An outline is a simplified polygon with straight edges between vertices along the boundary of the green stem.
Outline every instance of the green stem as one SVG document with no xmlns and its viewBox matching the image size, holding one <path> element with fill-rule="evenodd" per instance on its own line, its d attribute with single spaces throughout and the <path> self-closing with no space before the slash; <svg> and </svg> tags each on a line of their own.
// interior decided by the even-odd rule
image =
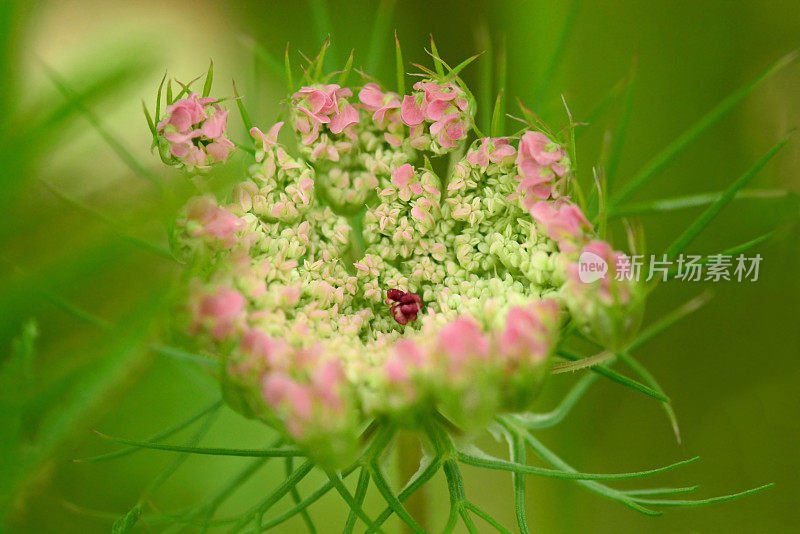
<svg viewBox="0 0 800 534">
<path fill-rule="evenodd" d="M 397 449 L 398 453 L 398 464 L 400 480 L 403 484 L 412 479 L 419 467 L 422 452 L 420 443 L 416 436 L 409 432 L 403 432 L 398 435 Z M 423 529 L 428 529 L 427 488 L 423 486 L 410 496 L 404 504 L 407 510 Z M 413 532 L 408 525 L 403 524 L 403 532 Z"/>
</svg>

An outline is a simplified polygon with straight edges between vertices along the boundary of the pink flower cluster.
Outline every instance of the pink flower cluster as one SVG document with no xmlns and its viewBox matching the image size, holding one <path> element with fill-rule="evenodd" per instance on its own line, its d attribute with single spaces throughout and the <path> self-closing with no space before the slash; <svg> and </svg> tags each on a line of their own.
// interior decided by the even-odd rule
<svg viewBox="0 0 800 534">
<path fill-rule="evenodd" d="M 476 150 L 468 152 L 466 159 L 471 164 L 484 168 L 488 166 L 490 162 L 498 165 L 508 163 L 513 160 L 513 158 L 516 153 L 516 149 L 512 146 L 507 138 L 493 138 L 487 137 L 479 140 L 475 143 L 480 143 L 480 147 Z"/>
<path fill-rule="evenodd" d="M 198 94 L 192 93 L 186 98 L 178 100 L 166 108 L 166 116 L 157 124 L 156 131 L 165 140 L 169 155 L 174 158 L 175 163 L 191 167 L 205 167 L 216 162 L 225 162 L 236 146 L 225 135 L 227 124 L 228 111 L 221 108 L 212 97 L 201 98 Z"/>
<path fill-rule="evenodd" d="M 595 294 L 602 304 L 608 306 L 616 304 L 626 305 L 630 302 L 632 295 L 632 285 L 625 280 L 617 280 L 618 271 L 630 272 L 631 265 L 628 256 L 619 251 L 615 251 L 608 242 L 598 240 L 594 240 L 585 245 L 581 250 L 581 254 L 593 254 L 592 258 L 597 257 L 603 260 L 608 267 L 608 271 L 594 283 L 586 283 L 581 280 L 579 274 L 580 263 L 572 263 L 567 266 L 568 280 L 568 289 L 573 295 L 580 296 L 586 299 L 589 293 Z"/>
<path fill-rule="evenodd" d="M 430 81 L 421 81 L 414 84 L 415 93 L 404 96 L 401 106 L 401 121 L 412 129 L 409 137 L 413 140 L 422 138 L 425 134 L 424 127 L 429 124 L 429 134 L 444 151 L 458 147 L 458 142 L 467 136 L 470 127 L 469 102 L 464 91 L 452 82 L 440 84 Z M 431 147 L 436 151 L 436 147 Z"/>
<path fill-rule="evenodd" d="M 645 293 L 631 276 L 631 260 L 623 253 L 615 250 L 605 241 L 596 240 L 588 243 L 581 249 L 581 260 L 567 265 L 567 282 L 564 288 L 564 300 L 576 325 L 603 346 L 616 351 L 624 350 L 632 340 L 639 329 L 643 313 L 643 297 Z M 600 278 L 581 279 L 581 270 L 590 262 L 596 265 L 599 257 L 608 268 L 598 273 Z"/>
<path fill-rule="evenodd" d="M 281 420 L 292 437 L 299 440 L 307 439 L 311 433 L 328 429 L 342 419 L 346 410 L 346 381 L 342 364 L 338 358 L 326 357 L 320 345 L 309 348 L 295 348 L 282 340 L 273 338 L 258 328 L 248 328 L 241 337 L 240 348 L 247 359 L 235 368 L 242 376 L 254 371 L 259 378 L 261 392 L 266 403 Z"/>
<path fill-rule="evenodd" d="M 518 167 L 520 183 L 518 189 L 522 195 L 526 206 L 530 208 L 538 199 L 545 200 L 551 196 L 555 180 L 563 176 L 567 172 L 568 168 L 565 150 L 540 132 L 527 131 L 521 137 L 517 154 L 516 163 Z"/>
<path fill-rule="evenodd" d="M 435 402 L 447 402 L 454 395 L 459 396 L 458 390 L 469 387 L 495 376 L 501 383 L 492 383 L 489 390 L 500 391 L 513 382 L 542 370 L 555 344 L 560 310 L 558 304 L 553 299 L 542 299 L 524 307 L 516 306 L 508 311 L 503 329 L 486 334 L 474 319 L 467 317 L 458 318 L 443 326 L 432 339 L 423 338 L 417 341 L 405 339 L 396 343 L 384 364 L 383 371 L 389 384 L 407 398 L 420 400 L 431 397 Z M 518 406 L 504 406 L 505 409 L 518 409 Z M 525 384 L 529 388 L 535 384 Z"/>
<path fill-rule="evenodd" d="M 393 92 L 383 92 L 376 83 L 368 83 L 362 87 L 358 95 L 363 109 L 371 113 L 373 122 L 381 129 L 388 130 L 384 132 L 385 141 L 394 146 L 401 146 L 404 127 L 401 118 L 401 96 Z"/>
<path fill-rule="evenodd" d="M 352 127 L 359 122 L 359 112 L 348 100 L 352 95 L 352 91 L 347 88 L 343 88 L 336 84 L 317 84 L 310 86 L 305 86 L 291 96 L 292 103 L 296 112 L 294 128 L 303 136 L 301 142 L 305 146 L 309 146 L 318 141 L 323 127 L 332 134 L 337 135 L 344 133 L 350 142 L 338 147 L 332 144 L 320 143 L 315 147 L 315 152 L 311 155 L 316 158 L 324 156 L 333 161 L 339 161 L 339 150 L 350 146 L 358 138 Z"/>
<path fill-rule="evenodd" d="M 202 331 L 208 331 L 214 339 L 219 340 L 225 339 L 233 335 L 244 319 L 246 302 L 244 297 L 238 292 L 226 286 L 220 286 L 212 292 L 204 294 L 196 292 L 190 302 L 190 309 L 192 316 L 192 323 L 190 327 L 190 333 L 196 334 Z"/>
<path fill-rule="evenodd" d="M 190 235 L 202 237 L 211 242 L 228 249 L 234 246 L 237 241 L 237 233 L 245 228 L 245 222 L 225 208 L 219 207 L 213 197 L 205 196 L 191 199 L 186 208 L 186 219 L 184 223 Z"/>
<path fill-rule="evenodd" d="M 547 236 L 557 242 L 560 250 L 566 253 L 576 252 L 582 244 L 587 242 L 590 237 L 592 226 L 578 206 L 569 201 L 569 197 L 562 197 L 552 202 L 542 201 L 534 203 L 530 208 L 530 212 L 535 221 L 544 227 Z"/>
</svg>

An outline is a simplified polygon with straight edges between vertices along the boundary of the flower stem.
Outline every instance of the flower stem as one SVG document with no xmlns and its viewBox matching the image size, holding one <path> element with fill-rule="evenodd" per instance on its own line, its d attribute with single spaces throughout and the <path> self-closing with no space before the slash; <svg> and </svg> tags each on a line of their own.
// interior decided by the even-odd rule
<svg viewBox="0 0 800 534">
<path fill-rule="evenodd" d="M 409 432 L 403 432 L 398 435 L 397 445 L 400 486 L 405 485 L 415 474 L 419 467 L 422 454 L 420 441 L 415 435 Z M 407 499 L 404 504 L 408 512 L 424 529 L 428 530 L 427 488 L 423 485 Z M 403 533 L 413 532 L 404 522 L 402 529 Z"/>
</svg>

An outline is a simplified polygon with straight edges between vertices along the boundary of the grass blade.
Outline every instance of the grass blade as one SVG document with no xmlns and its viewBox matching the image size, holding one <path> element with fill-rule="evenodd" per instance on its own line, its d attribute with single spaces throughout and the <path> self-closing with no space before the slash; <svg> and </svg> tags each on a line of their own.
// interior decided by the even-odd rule
<svg viewBox="0 0 800 534">
<path fill-rule="evenodd" d="M 389 31 L 391 24 L 396 2 L 395 0 L 381 0 L 376 12 L 375 20 L 373 25 L 369 49 L 369 53 L 367 57 L 367 72 L 375 74 L 378 68 L 383 62 L 385 43 L 389 37 Z"/>
<path fill-rule="evenodd" d="M 622 109 L 618 125 L 612 137 L 613 144 L 605 170 L 606 184 L 606 192 L 612 188 L 617 169 L 620 161 L 633 107 L 633 99 L 638 68 L 638 59 L 635 58 L 632 65 L 622 103 Z"/>
<path fill-rule="evenodd" d="M 568 41 L 569 36 L 580 7 L 580 0 L 572 0 L 565 20 L 557 37 L 555 46 L 548 59 L 533 96 L 532 101 L 534 110 L 538 111 L 551 81 L 560 63 Z"/>
<path fill-rule="evenodd" d="M 674 258 L 688 246 L 705 228 L 727 204 L 731 202 L 737 192 L 745 186 L 788 141 L 792 133 L 786 136 L 752 167 L 740 177 L 717 199 L 696 219 L 694 223 L 681 234 L 666 251 L 668 258 Z"/>
<path fill-rule="evenodd" d="M 673 198 L 631 204 L 617 208 L 609 213 L 609 217 L 615 218 L 668 212 L 694 208 L 711 204 L 720 199 L 725 191 L 717 191 Z M 734 200 L 747 200 L 752 199 L 761 200 L 782 199 L 796 195 L 787 190 L 769 189 L 742 189 L 735 194 Z"/>
<path fill-rule="evenodd" d="M 739 103 L 764 81 L 794 61 L 799 52 L 795 51 L 780 59 L 754 79 L 728 96 L 651 160 L 613 197 L 612 206 L 618 206 L 661 172 L 669 165 L 687 148 L 706 131 L 729 113 Z"/>
<path fill-rule="evenodd" d="M 476 40 L 477 48 L 485 54 L 478 67 L 478 80 L 480 100 L 480 108 L 479 123 L 481 128 L 485 131 L 491 131 L 492 115 L 492 111 L 488 104 L 493 100 L 494 89 L 493 88 L 493 68 L 492 61 L 494 56 L 491 36 L 484 22 L 477 29 Z"/>
<path fill-rule="evenodd" d="M 48 66 L 44 65 L 45 72 L 52 82 L 63 96 L 74 105 L 76 110 L 80 112 L 96 130 L 101 137 L 133 172 L 149 181 L 160 191 L 163 189 L 157 176 L 148 169 L 143 166 L 102 124 L 97 116 L 92 112 L 76 97 L 76 93 L 70 89 L 57 73 Z"/>
</svg>

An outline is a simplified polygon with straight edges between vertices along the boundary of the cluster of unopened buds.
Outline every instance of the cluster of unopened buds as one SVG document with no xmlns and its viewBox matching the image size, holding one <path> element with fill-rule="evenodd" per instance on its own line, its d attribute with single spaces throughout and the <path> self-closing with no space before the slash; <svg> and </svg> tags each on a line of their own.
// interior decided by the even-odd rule
<svg viewBox="0 0 800 534">
<path fill-rule="evenodd" d="M 339 465 L 357 449 L 357 428 L 378 414 L 413 427 L 438 412 L 465 429 L 489 420 L 494 415 L 528 408 L 548 374 L 561 329 L 569 320 L 595 338 L 615 347 L 634 330 L 639 291 L 633 281 L 613 282 L 613 275 L 588 286 L 578 281 L 575 269 L 581 252 L 589 250 L 610 261 L 617 253 L 594 235 L 592 225 L 568 195 L 571 164 L 567 149 L 551 134 L 531 129 L 510 137 L 484 137 L 465 145 L 473 130 L 474 100 L 456 76 L 419 80 L 408 95 L 386 91 L 373 81 L 352 88 L 321 82 L 299 88 L 288 100 L 300 154 L 293 154 L 278 139 L 281 125 L 250 129 L 256 148 L 247 174 L 224 202 L 205 196 L 190 202 L 178 224 L 178 248 L 190 267 L 182 325 L 194 344 L 222 362 L 226 397 L 235 409 L 280 428 L 319 460 Z M 194 168 L 225 161 L 233 145 L 225 136 L 226 114 L 215 100 L 194 95 L 170 104 L 156 131 L 169 144 L 168 161 Z M 449 176 L 441 176 L 429 162 L 442 153 L 454 154 Z"/>
</svg>

